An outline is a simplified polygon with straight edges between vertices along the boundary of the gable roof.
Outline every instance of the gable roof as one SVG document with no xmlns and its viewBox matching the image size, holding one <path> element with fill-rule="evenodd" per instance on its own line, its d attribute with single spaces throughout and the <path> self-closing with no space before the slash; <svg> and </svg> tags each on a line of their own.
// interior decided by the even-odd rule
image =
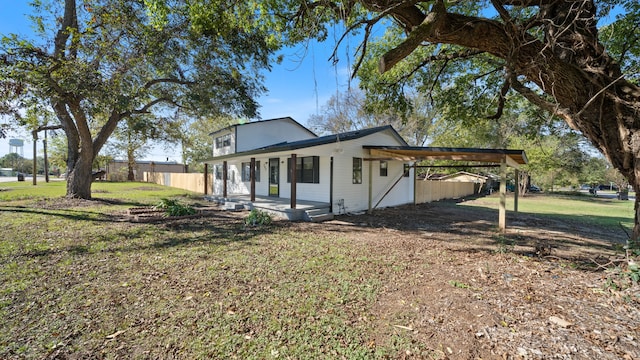
<svg viewBox="0 0 640 360">
<path fill-rule="evenodd" d="M 404 146 L 409 146 L 406 142 L 391 125 L 387 125 L 377 127 L 346 132 L 338 134 L 329 135 L 291 142 L 283 142 L 243 152 L 236 153 L 210 158 L 202 162 L 209 162 L 213 160 L 220 160 L 242 156 L 275 152 L 288 151 L 335 143 L 339 141 L 346 141 L 358 139 L 366 136 L 385 131 L 391 131 L 391 134 Z"/>
<path fill-rule="evenodd" d="M 235 129 L 241 126 L 243 127 L 248 126 L 259 126 L 269 122 L 283 121 L 292 123 L 297 126 L 306 131 L 313 136 L 317 138 L 317 135 L 307 128 L 299 123 L 291 117 L 280 117 L 282 118 L 277 118 L 262 120 L 230 125 L 210 133 L 208 135 L 213 136 L 218 133 Z"/>
<path fill-rule="evenodd" d="M 449 179 L 455 178 L 461 176 L 466 176 L 473 177 L 485 180 L 489 177 L 482 175 L 468 172 L 464 171 L 458 171 L 458 172 L 451 174 L 444 175 L 439 178 L 440 180 Z"/>
</svg>

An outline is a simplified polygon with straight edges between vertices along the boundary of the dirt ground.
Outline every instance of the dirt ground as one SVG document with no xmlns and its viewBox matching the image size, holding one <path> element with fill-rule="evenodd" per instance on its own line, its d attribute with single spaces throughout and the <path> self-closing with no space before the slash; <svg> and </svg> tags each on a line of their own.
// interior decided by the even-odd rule
<svg viewBox="0 0 640 360">
<path fill-rule="evenodd" d="M 302 231 L 338 232 L 360 244 L 364 251 L 386 254 L 395 259 L 400 270 L 384 286 L 374 311 L 379 342 L 397 335 L 411 338 L 415 348 L 400 356 L 406 358 L 434 357 L 456 359 L 640 359 L 640 290 L 638 286 L 622 289 L 623 279 L 599 265 L 621 258 L 621 241 L 626 236 L 622 230 L 617 231 L 518 214 L 508 216 L 508 232 L 503 235 L 496 232 L 497 212 L 481 208 L 457 206 L 452 201 L 380 210 L 371 215 L 341 216 L 332 221 L 318 224 L 294 223 L 289 225 Z"/>
</svg>

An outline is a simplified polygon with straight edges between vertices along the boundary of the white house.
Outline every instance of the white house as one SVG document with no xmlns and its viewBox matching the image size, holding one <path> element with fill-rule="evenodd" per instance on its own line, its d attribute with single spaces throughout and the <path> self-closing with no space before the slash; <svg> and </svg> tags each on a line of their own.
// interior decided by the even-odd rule
<svg viewBox="0 0 640 360">
<path fill-rule="evenodd" d="M 234 125 L 211 133 L 214 138 L 213 157 L 204 161 L 207 166 L 213 166 L 213 196 L 224 200 L 243 197 L 257 208 L 259 202 L 278 202 L 290 219 L 299 219 L 312 217 L 301 208 L 315 208 L 330 214 L 355 213 L 382 207 L 396 206 L 415 202 L 414 164 L 419 160 L 430 158 L 492 162 L 513 166 L 527 162 L 522 150 L 464 149 L 411 147 L 390 125 L 319 137 L 289 117 Z"/>
<path fill-rule="evenodd" d="M 407 142 L 390 126 L 385 126 L 319 137 L 289 117 L 237 125 L 212 133 L 214 140 L 213 158 L 206 160 L 206 164 L 213 165 L 214 179 L 213 187 L 215 195 L 227 198 L 236 195 L 251 195 L 251 162 L 254 161 L 255 177 L 253 195 L 260 197 L 294 199 L 293 207 L 299 202 L 309 202 L 322 203 L 331 213 L 357 212 L 370 209 L 369 199 L 379 203 L 378 207 L 393 206 L 413 202 L 411 162 L 389 159 L 372 161 L 363 145 L 407 146 Z M 294 180 L 292 158 L 296 159 Z M 292 179 L 295 185 L 292 198 Z"/>
</svg>

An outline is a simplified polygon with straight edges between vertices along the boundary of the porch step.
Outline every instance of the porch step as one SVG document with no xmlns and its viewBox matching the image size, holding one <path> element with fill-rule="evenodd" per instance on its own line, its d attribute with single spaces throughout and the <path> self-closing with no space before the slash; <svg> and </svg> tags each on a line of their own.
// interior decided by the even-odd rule
<svg viewBox="0 0 640 360">
<path fill-rule="evenodd" d="M 306 210 L 305 212 L 305 216 L 308 221 L 315 222 L 319 222 L 331 220 L 334 218 L 334 214 L 332 212 L 331 213 L 329 208 L 317 208 L 319 209 L 314 209 Z"/>
<path fill-rule="evenodd" d="M 230 211 L 237 211 L 244 210 L 245 208 L 245 204 L 237 202 L 226 201 L 224 204 L 224 209 Z"/>
</svg>

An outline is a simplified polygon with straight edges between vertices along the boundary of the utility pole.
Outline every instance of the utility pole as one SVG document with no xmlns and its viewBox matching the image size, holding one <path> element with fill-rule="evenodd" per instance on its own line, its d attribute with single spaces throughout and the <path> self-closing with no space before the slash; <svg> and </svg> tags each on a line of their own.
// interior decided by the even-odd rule
<svg viewBox="0 0 640 360">
<path fill-rule="evenodd" d="M 49 180 L 48 169 L 47 144 L 47 130 L 55 130 L 63 128 L 60 124 L 55 126 L 40 126 L 32 131 L 33 141 L 33 185 L 37 184 L 36 176 L 37 170 L 37 143 L 38 137 L 37 133 L 40 131 L 45 131 L 45 135 L 43 140 L 44 152 L 44 165 L 45 179 L 48 184 Z"/>
<path fill-rule="evenodd" d="M 44 154 L 44 164 L 45 180 L 47 184 L 50 181 L 49 177 L 48 159 L 47 152 L 47 130 L 44 130 L 43 148 Z"/>
</svg>

